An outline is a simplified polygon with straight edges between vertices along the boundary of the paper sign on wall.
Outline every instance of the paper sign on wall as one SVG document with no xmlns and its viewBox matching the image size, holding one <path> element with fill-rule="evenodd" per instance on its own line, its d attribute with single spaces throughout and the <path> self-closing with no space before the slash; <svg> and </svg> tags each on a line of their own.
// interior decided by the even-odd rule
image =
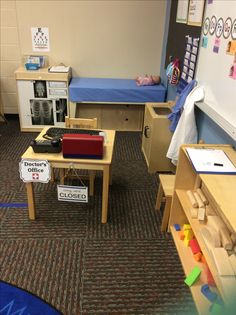
<svg viewBox="0 0 236 315">
<path fill-rule="evenodd" d="M 45 52 L 50 50 L 49 41 L 49 32 L 48 28 L 44 27 L 33 27 L 31 28 L 32 42 L 32 47 L 33 51 L 38 52 Z"/>
</svg>

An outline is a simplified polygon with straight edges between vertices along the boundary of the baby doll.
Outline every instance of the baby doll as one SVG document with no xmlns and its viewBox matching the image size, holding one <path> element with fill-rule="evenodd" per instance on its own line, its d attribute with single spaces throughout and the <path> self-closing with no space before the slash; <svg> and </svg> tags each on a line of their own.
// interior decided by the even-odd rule
<svg viewBox="0 0 236 315">
<path fill-rule="evenodd" d="M 151 85 L 155 85 L 159 84 L 161 80 L 160 77 L 161 76 L 148 75 L 150 76 L 147 75 L 143 76 L 138 76 L 136 79 L 136 84 L 139 86 Z"/>
</svg>

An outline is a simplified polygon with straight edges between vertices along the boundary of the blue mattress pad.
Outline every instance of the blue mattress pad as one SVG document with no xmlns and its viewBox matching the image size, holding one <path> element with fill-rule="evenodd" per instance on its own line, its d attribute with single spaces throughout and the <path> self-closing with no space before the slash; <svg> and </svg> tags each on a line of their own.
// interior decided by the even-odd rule
<svg viewBox="0 0 236 315">
<path fill-rule="evenodd" d="M 125 103 L 135 103 L 158 102 L 164 102 L 166 94 L 166 89 L 163 85 L 143 86 L 137 86 L 135 80 L 131 79 L 121 79 L 99 78 L 87 78 L 73 77 L 69 85 L 69 100 L 72 102 L 92 102 Z"/>
</svg>

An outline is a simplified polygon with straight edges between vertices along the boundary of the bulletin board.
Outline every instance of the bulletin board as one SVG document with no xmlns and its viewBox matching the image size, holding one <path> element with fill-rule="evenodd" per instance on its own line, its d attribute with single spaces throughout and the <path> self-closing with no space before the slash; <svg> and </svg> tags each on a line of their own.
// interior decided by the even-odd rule
<svg viewBox="0 0 236 315">
<path fill-rule="evenodd" d="M 178 1 L 171 1 L 171 6 L 169 26 L 168 36 L 166 50 L 165 68 L 166 68 L 170 61 L 170 56 L 175 57 L 180 59 L 181 67 L 180 71 L 181 70 L 182 70 L 185 53 L 186 47 L 186 36 L 190 36 L 196 38 L 200 38 L 201 32 L 201 28 L 200 26 L 196 26 L 188 25 L 187 22 L 185 23 L 176 22 L 177 18 L 177 13 Z"/>
<path fill-rule="evenodd" d="M 202 103 L 196 105 L 210 117 L 236 141 L 236 1 L 206 1 L 205 13 L 204 15 L 198 60 L 196 72 L 196 79 L 199 84 L 203 85 L 205 92 L 205 97 Z M 235 73 L 233 72 L 235 68 Z"/>
</svg>

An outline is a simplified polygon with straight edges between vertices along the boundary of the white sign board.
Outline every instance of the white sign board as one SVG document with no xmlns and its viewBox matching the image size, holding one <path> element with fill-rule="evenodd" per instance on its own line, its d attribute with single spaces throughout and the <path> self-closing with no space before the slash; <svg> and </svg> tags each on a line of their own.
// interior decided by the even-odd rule
<svg viewBox="0 0 236 315">
<path fill-rule="evenodd" d="M 177 14 L 176 18 L 176 22 L 179 23 L 187 23 L 188 11 L 189 4 L 189 0 L 178 0 Z"/>
<path fill-rule="evenodd" d="M 77 202 L 87 203 L 88 201 L 88 187 L 82 186 L 72 186 L 62 185 L 58 185 L 57 188 L 58 196 L 58 200 L 62 201 Z"/>
<path fill-rule="evenodd" d="M 49 42 L 49 32 L 48 28 L 44 27 L 33 27 L 31 28 L 32 44 L 32 48 L 34 52 L 41 52 L 50 51 Z"/>
<path fill-rule="evenodd" d="M 20 178 L 25 182 L 37 182 L 48 183 L 51 177 L 51 170 L 49 162 L 46 160 L 32 160 L 22 159 L 19 165 Z"/>
</svg>

